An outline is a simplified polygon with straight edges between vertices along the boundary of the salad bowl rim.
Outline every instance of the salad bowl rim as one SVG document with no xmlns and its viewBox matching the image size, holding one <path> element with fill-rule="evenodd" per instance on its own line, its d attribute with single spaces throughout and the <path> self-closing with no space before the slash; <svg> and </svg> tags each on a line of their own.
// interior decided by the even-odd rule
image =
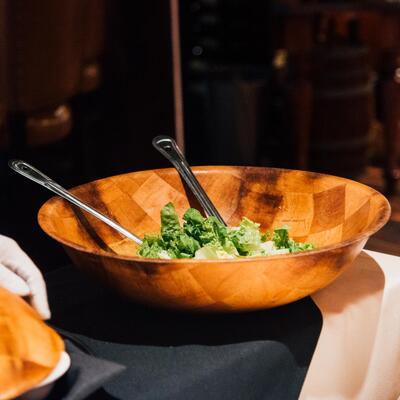
<svg viewBox="0 0 400 400">
<path fill-rule="evenodd" d="M 378 221 L 373 227 L 350 238 L 336 243 L 309 250 L 293 253 L 282 254 L 263 256 L 245 257 L 239 257 L 231 259 L 198 259 L 192 258 L 170 259 L 148 258 L 140 256 L 131 256 L 123 255 L 99 249 L 89 249 L 59 236 L 48 230 L 45 226 L 43 214 L 50 203 L 60 197 L 54 196 L 47 200 L 41 207 L 38 212 L 38 222 L 44 232 L 58 242 L 65 246 L 73 248 L 75 250 L 94 256 L 104 257 L 115 260 L 119 260 L 133 263 L 158 264 L 167 266 L 174 264 L 213 264 L 217 263 L 226 264 L 242 262 L 248 263 L 263 262 L 270 260 L 290 259 L 315 255 L 343 248 L 368 238 L 382 228 L 389 220 L 391 213 L 391 207 L 387 198 L 381 193 L 375 189 L 369 186 L 354 180 L 329 174 L 301 170 L 269 167 L 240 166 L 228 165 L 208 165 L 206 166 L 195 166 L 191 168 L 196 172 L 212 172 L 213 169 L 219 172 L 228 168 L 235 169 L 244 169 L 264 171 L 271 170 L 285 172 L 298 172 L 308 174 L 315 177 L 330 177 L 338 179 L 345 183 L 356 184 L 369 191 L 371 195 L 380 197 L 383 205 L 379 211 L 380 215 Z M 175 168 L 160 168 L 144 170 L 133 171 L 102 178 L 89 182 L 81 184 L 70 189 L 72 192 L 90 183 L 97 182 L 130 174 L 140 173 L 163 172 L 176 172 Z"/>
</svg>

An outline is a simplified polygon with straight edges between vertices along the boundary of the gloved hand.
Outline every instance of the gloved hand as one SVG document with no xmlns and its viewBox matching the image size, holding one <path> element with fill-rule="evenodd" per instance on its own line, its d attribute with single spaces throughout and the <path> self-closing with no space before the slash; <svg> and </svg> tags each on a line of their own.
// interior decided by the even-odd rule
<svg viewBox="0 0 400 400">
<path fill-rule="evenodd" d="M 42 275 L 40 271 L 33 262 L 14 240 L 6 236 L 0 235 L 0 286 L 1 286 L 20 296 L 29 296 L 31 304 L 43 319 L 50 319 L 50 314 L 45 283 Z"/>
</svg>

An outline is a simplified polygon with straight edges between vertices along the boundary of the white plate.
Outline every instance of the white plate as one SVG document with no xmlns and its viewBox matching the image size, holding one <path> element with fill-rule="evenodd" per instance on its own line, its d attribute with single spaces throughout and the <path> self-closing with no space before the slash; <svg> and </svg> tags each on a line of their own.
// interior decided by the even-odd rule
<svg viewBox="0 0 400 400">
<path fill-rule="evenodd" d="M 40 400 L 44 399 L 48 396 L 54 385 L 57 379 L 59 379 L 69 368 L 71 364 L 71 360 L 69 355 L 64 351 L 61 354 L 60 359 L 58 363 L 51 373 L 42 381 L 29 391 L 20 396 L 18 399 L 23 400 Z"/>
</svg>

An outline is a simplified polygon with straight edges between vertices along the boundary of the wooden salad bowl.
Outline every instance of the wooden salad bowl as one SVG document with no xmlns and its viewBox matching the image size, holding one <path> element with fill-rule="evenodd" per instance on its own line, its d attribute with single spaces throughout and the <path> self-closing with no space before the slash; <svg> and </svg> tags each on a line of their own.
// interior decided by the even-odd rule
<svg viewBox="0 0 400 400">
<path fill-rule="evenodd" d="M 178 259 L 170 260 L 146 259 L 136 255 L 136 245 L 99 221 L 72 206 L 61 198 L 55 197 L 46 202 L 39 211 L 39 224 L 46 233 L 62 244 L 77 268 L 96 278 L 126 297 L 135 301 L 162 308 L 197 311 L 224 312 L 246 311 L 279 306 L 302 298 L 326 286 L 338 277 L 353 261 L 361 251 L 368 238 L 386 223 L 390 215 L 390 207 L 386 198 L 372 188 L 348 179 L 302 171 L 252 167 L 221 166 L 193 167 L 196 176 L 229 226 L 237 226 L 243 216 L 260 223 L 262 230 L 289 225 L 292 239 L 314 243 L 318 249 L 295 254 L 227 260 L 208 260 Z M 180 218 L 188 207 L 200 208 L 174 169 L 159 169 L 123 174 L 88 183 L 72 189 L 75 194 L 141 237 L 146 233 L 158 233 L 160 228 L 160 210 L 167 202 L 173 202 Z"/>
</svg>

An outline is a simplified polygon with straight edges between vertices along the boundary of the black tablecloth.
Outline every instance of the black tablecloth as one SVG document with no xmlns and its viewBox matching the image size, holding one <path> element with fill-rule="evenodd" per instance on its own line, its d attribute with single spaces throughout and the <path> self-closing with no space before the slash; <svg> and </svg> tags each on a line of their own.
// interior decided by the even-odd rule
<svg viewBox="0 0 400 400">
<path fill-rule="evenodd" d="M 152 309 L 125 301 L 97 284 L 93 284 L 85 277 L 69 266 L 51 273 L 46 276 L 52 313 L 51 325 L 75 334 L 69 336 L 81 345 L 81 349 L 95 356 L 124 365 L 127 369 L 107 382 L 101 391 L 96 392 L 93 398 L 150 400 L 155 399 L 205 399 L 209 400 L 218 399 L 297 399 L 299 394 L 321 330 L 322 320 L 319 310 L 309 298 L 278 308 L 250 313 L 234 314 L 200 314 L 178 313 Z"/>
</svg>

